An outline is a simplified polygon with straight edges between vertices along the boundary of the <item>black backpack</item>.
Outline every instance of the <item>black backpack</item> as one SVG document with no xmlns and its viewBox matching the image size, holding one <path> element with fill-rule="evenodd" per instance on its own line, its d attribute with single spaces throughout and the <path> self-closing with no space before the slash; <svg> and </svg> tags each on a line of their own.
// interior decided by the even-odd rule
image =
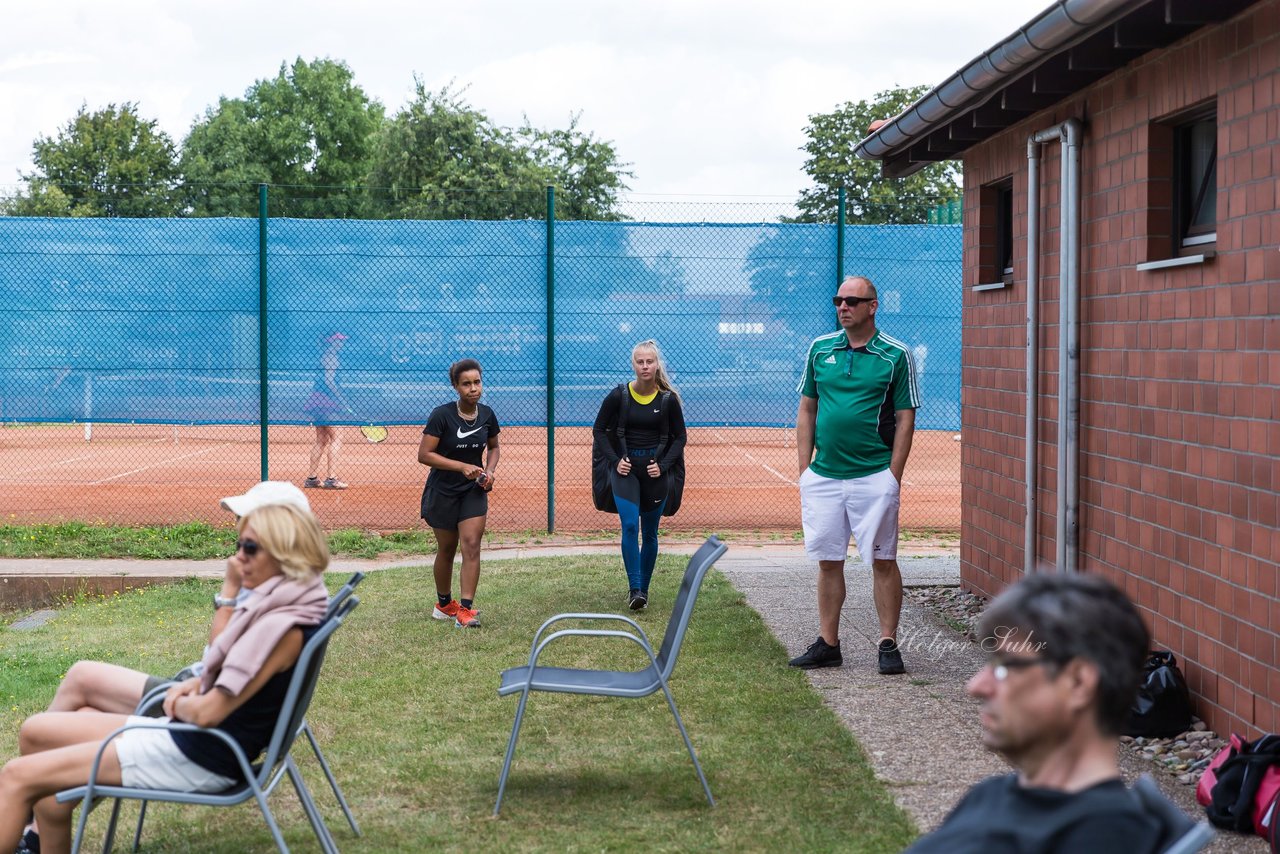
<svg viewBox="0 0 1280 854">
<path fill-rule="evenodd" d="M 594 507 L 602 512 L 617 513 L 610 477 L 612 465 L 601 449 L 601 443 L 609 441 L 607 430 L 593 445 L 592 462 L 592 494 Z M 668 481 L 667 496 L 662 516 L 673 516 L 680 509 L 686 473 L 683 453 L 671 466 L 666 474 Z M 627 455 L 626 436 L 626 425 L 631 404 L 631 397 L 626 383 L 619 385 L 621 400 L 615 432 L 622 456 Z M 671 391 L 660 391 L 659 401 L 664 417 L 664 421 L 658 444 L 658 454 L 669 443 L 670 401 Z"/>
</svg>

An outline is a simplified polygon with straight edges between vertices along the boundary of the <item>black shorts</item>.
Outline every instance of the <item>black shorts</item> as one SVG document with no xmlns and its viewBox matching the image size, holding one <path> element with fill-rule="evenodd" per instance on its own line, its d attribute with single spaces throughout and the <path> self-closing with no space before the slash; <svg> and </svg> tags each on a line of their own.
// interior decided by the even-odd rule
<svg viewBox="0 0 1280 854">
<path fill-rule="evenodd" d="M 148 675 L 144 684 L 144 688 L 142 696 L 146 696 L 158 687 L 169 683 L 173 681 L 172 677 L 166 677 L 155 675 Z M 146 710 L 145 715 L 149 717 L 159 717 L 164 715 L 163 702 L 156 702 Z"/>
<path fill-rule="evenodd" d="M 633 449 L 628 453 L 632 463 L 631 472 L 626 476 L 620 475 L 615 469 L 609 474 L 615 498 L 620 498 L 635 504 L 642 513 L 649 512 L 661 506 L 666 499 L 670 481 L 669 472 L 663 472 L 656 478 L 650 477 L 647 472 L 648 463 L 655 456 L 655 449 Z"/>
<path fill-rule="evenodd" d="M 421 516 L 431 528 L 456 531 L 460 521 L 478 516 L 482 517 L 487 515 L 488 505 L 488 493 L 479 487 L 473 487 L 458 495 L 441 493 L 438 489 L 428 489 L 424 491 L 421 503 Z"/>
</svg>

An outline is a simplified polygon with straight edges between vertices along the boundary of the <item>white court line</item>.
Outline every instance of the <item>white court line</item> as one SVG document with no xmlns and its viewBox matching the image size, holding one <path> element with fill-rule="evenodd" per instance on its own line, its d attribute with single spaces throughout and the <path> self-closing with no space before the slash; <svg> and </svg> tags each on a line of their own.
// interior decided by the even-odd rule
<svg viewBox="0 0 1280 854">
<path fill-rule="evenodd" d="M 25 469 L 9 472 L 9 475 L 14 476 L 35 472 L 62 466 L 77 462 L 96 458 L 102 456 L 96 453 L 67 459 Z M 168 439 L 156 439 L 156 443 L 168 442 Z"/>
<path fill-rule="evenodd" d="M 798 486 L 798 481 L 791 479 L 764 462 L 758 459 L 732 442 L 726 442 L 721 434 L 721 431 L 717 430 L 715 435 L 721 440 L 722 444 L 731 447 L 747 459 L 756 464 L 768 472 L 789 485 Z"/>
<path fill-rule="evenodd" d="M 99 485 L 120 478 L 189 458 L 202 455 L 211 452 L 211 451 L 229 447 L 233 444 L 228 442 L 202 450 L 159 461 L 151 465 L 145 466 L 126 472 L 121 473 L 104 479 L 92 482 L 88 485 Z"/>
</svg>

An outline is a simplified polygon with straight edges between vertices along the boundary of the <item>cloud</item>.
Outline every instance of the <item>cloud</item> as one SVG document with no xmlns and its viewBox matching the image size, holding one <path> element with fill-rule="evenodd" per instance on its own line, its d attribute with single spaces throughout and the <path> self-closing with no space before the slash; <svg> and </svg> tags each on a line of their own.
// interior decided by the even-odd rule
<svg viewBox="0 0 1280 854">
<path fill-rule="evenodd" d="M 814 0 L 789 5 L 770 0 L 647 0 L 643 4 L 616 0 L 473 0 L 466 2 L 383 0 L 376 4 L 353 4 L 344 0 L 292 0 L 171 3 L 163 0 L 46 0 L 5 10 L 7 32 L 23 34 L 23 44 L 57 45 L 0 59 L 0 185 L 30 170 L 31 142 L 64 126 L 83 102 L 92 109 L 129 100 L 179 143 L 197 117 L 221 96 L 238 97 L 256 80 L 273 76 L 284 61 L 328 57 L 348 62 L 357 83 L 394 113 L 412 98 L 415 71 L 433 89 L 453 80 L 467 88 L 466 99 L 502 125 L 517 125 L 525 114 L 535 125 L 561 127 L 580 110 L 581 128 L 613 142 L 621 158 L 634 164 L 633 191 L 652 193 L 711 193 L 791 196 L 809 183 L 801 168 L 808 116 L 898 85 L 935 84 L 1032 17 L 1048 0 L 919 0 L 911 6 Z"/>
<path fill-rule="evenodd" d="M 56 51 L 38 51 L 36 52 L 19 54 L 0 60 L 0 75 L 31 69 L 51 66 L 80 64 L 93 61 L 92 55 L 87 53 Z"/>
</svg>

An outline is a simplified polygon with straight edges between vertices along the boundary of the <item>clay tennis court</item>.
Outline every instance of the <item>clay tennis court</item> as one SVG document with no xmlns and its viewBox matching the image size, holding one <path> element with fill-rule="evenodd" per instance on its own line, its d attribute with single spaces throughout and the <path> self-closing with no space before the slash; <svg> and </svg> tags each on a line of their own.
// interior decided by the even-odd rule
<svg viewBox="0 0 1280 854">
<path fill-rule="evenodd" d="M 259 430 L 256 426 L 93 425 L 87 441 L 85 425 L 6 425 L 0 428 L 0 500 L 5 524 L 75 521 L 132 525 L 168 525 L 199 520 L 215 524 L 228 524 L 229 516 L 217 506 L 221 497 L 239 493 L 260 478 Z M 700 428 L 691 428 L 687 453 L 687 483 L 682 511 L 663 522 L 670 530 L 792 532 L 800 529 L 793 430 L 785 428 Z M 338 474 L 351 485 L 346 491 L 309 490 L 313 507 L 327 529 L 403 530 L 421 526 L 418 503 L 427 469 L 415 461 L 421 427 L 393 425 L 386 443 L 368 445 L 355 427 L 340 429 L 344 442 Z M 547 446 L 545 428 L 511 427 L 502 429 L 501 460 L 490 507 L 489 529 L 503 532 L 546 531 L 548 522 Z M 905 476 L 901 525 L 917 529 L 958 530 L 960 522 L 960 444 L 949 431 L 917 431 Z M 590 500 L 590 429 L 558 428 L 555 435 L 555 532 L 593 532 L 616 527 L 616 517 L 595 511 Z M 301 483 L 306 473 L 313 430 L 308 427 L 273 427 L 269 434 L 269 477 Z"/>
</svg>

